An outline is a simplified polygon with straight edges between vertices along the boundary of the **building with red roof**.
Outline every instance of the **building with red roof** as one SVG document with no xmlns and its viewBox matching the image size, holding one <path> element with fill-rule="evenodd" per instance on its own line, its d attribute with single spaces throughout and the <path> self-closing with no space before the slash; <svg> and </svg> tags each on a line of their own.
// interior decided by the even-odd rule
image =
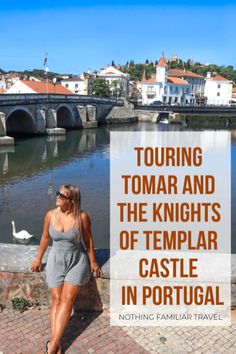
<svg viewBox="0 0 236 354">
<path fill-rule="evenodd" d="M 212 105 L 230 105 L 232 98 L 232 91 L 233 85 L 232 81 L 220 75 L 217 75 L 212 77 L 208 77 L 206 80 L 204 92 L 204 96 L 205 96 L 207 100 L 207 104 Z"/>
<path fill-rule="evenodd" d="M 18 80 L 5 92 L 8 94 L 26 93 L 45 94 L 72 94 L 74 93 L 64 87 L 60 84 L 54 84 L 50 82 L 42 81 L 19 80 Z"/>
<path fill-rule="evenodd" d="M 142 91 L 142 103 L 148 105 L 156 101 L 161 102 L 164 104 L 191 104 L 195 102 L 195 98 L 191 91 L 191 85 L 186 78 L 180 75 L 177 75 L 177 72 L 170 73 L 167 62 L 163 53 L 156 67 L 156 75 L 147 80 L 146 79 L 142 81 L 141 89 Z"/>
<path fill-rule="evenodd" d="M 187 81 L 191 86 L 191 93 L 193 93 L 197 99 L 199 99 L 204 96 L 204 91 L 205 81 L 204 77 L 200 75 L 184 69 L 168 69 L 168 76 L 181 78 L 182 79 Z"/>
</svg>

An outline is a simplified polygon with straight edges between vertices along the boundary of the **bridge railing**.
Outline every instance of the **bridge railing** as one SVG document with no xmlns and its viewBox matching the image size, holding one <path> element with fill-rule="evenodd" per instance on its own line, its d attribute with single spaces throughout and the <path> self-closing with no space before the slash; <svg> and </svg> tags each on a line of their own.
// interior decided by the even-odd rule
<svg viewBox="0 0 236 354">
<path fill-rule="evenodd" d="M 80 95 L 74 94 L 70 95 L 62 94 L 41 94 L 34 93 L 30 94 L 0 94 L 0 104 L 3 103 L 16 101 L 19 102 L 30 102 L 28 101 L 49 102 L 61 101 L 66 102 L 85 102 L 89 101 L 90 102 L 113 103 L 117 105 L 123 105 L 124 103 L 122 99 L 117 99 L 108 97 L 108 98 L 97 96 Z"/>
</svg>

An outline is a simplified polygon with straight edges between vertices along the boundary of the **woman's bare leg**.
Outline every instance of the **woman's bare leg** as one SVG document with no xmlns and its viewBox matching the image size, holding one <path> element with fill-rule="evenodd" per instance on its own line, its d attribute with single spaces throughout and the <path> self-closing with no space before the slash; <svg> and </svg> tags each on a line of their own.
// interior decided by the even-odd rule
<svg viewBox="0 0 236 354">
<path fill-rule="evenodd" d="M 72 307 L 77 295 L 78 295 L 80 288 L 80 286 L 73 285 L 70 283 L 66 282 L 65 281 L 62 289 L 60 305 L 59 306 L 56 313 L 56 320 L 53 333 L 52 338 L 49 344 L 48 349 L 49 354 L 53 354 L 57 353 L 57 350 L 60 344 L 60 341 L 66 327 L 68 323 L 71 313 Z"/>
<path fill-rule="evenodd" d="M 61 300 L 61 295 L 63 287 L 63 284 L 58 287 L 54 288 L 51 289 L 51 304 L 50 315 L 51 333 L 52 337 L 54 332 L 55 329 L 55 325 L 56 321 L 57 311 L 59 307 Z"/>
</svg>

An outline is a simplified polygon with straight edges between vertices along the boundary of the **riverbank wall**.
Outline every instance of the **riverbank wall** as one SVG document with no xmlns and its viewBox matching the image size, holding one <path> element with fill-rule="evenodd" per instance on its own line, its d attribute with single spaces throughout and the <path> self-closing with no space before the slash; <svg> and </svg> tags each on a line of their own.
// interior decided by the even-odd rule
<svg viewBox="0 0 236 354">
<path fill-rule="evenodd" d="M 32 272 L 30 268 L 34 258 L 37 252 L 38 246 L 7 244 L 0 244 L 0 303 L 6 307 L 11 308 L 12 304 L 11 300 L 17 297 L 22 297 L 30 301 L 34 301 L 38 300 L 41 305 L 50 306 L 50 290 L 46 282 L 45 268 L 48 255 L 51 247 L 48 248 L 43 258 L 42 264 L 42 268 L 40 272 Z M 97 278 L 92 275 L 90 281 L 86 284 L 82 286 L 75 305 L 78 310 L 89 311 L 100 311 L 109 307 L 109 293 L 110 279 L 109 258 L 110 252 L 106 249 L 96 249 L 95 252 L 97 260 L 102 268 L 103 274 L 102 278 Z"/>
<path fill-rule="evenodd" d="M 236 128 L 236 115 L 218 114 L 195 114 L 171 113 L 169 116 L 169 122 L 170 124 L 174 124 L 178 123 L 185 124 L 190 127 L 199 127 L 199 126 L 203 128 L 214 127 L 225 129 L 226 128 L 232 128 L 232 129 Z"/>
</svg>

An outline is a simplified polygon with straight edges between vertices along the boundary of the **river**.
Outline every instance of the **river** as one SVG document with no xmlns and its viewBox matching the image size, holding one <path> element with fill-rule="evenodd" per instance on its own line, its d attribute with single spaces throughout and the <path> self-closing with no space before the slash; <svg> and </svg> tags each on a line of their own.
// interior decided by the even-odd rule
<svg viewBox="0 0 236 354">
<path fill-rule="evenodd" d="M 87 211 L 91 218 L 94 241 L 97 248 L 109 248 L 109 155 L 110 131 L 140 131 L 187 130 L 179 125 L 156 124 L 140 122 L 141 123 L 118 125 L 108 125 L 93 129 L 70 131 L 64 136 L 53 137 L 53 136 L 16 140 L 14 147 L 0 147 L 0 243 L 17 243 L 16 239 L 12 235 L 12 228 L 11 221 L 15 220 L 17 232 L 24 229 L 33 234 L 30 244 L 39 244 L 41 236 L 44 216 L 47 210 L 55 207 L 55 194 L 61 184 L 77 184 L 81 190 L 82 200 L 82 209 Z M 236 209 L 236 140 L 232 139 L 232 229 L 232 251 L 236 254 L 236 218 L 234 217 Z M 236 135 L 236 131 L 232 131 L 232 138 Z"/>
</svg>

